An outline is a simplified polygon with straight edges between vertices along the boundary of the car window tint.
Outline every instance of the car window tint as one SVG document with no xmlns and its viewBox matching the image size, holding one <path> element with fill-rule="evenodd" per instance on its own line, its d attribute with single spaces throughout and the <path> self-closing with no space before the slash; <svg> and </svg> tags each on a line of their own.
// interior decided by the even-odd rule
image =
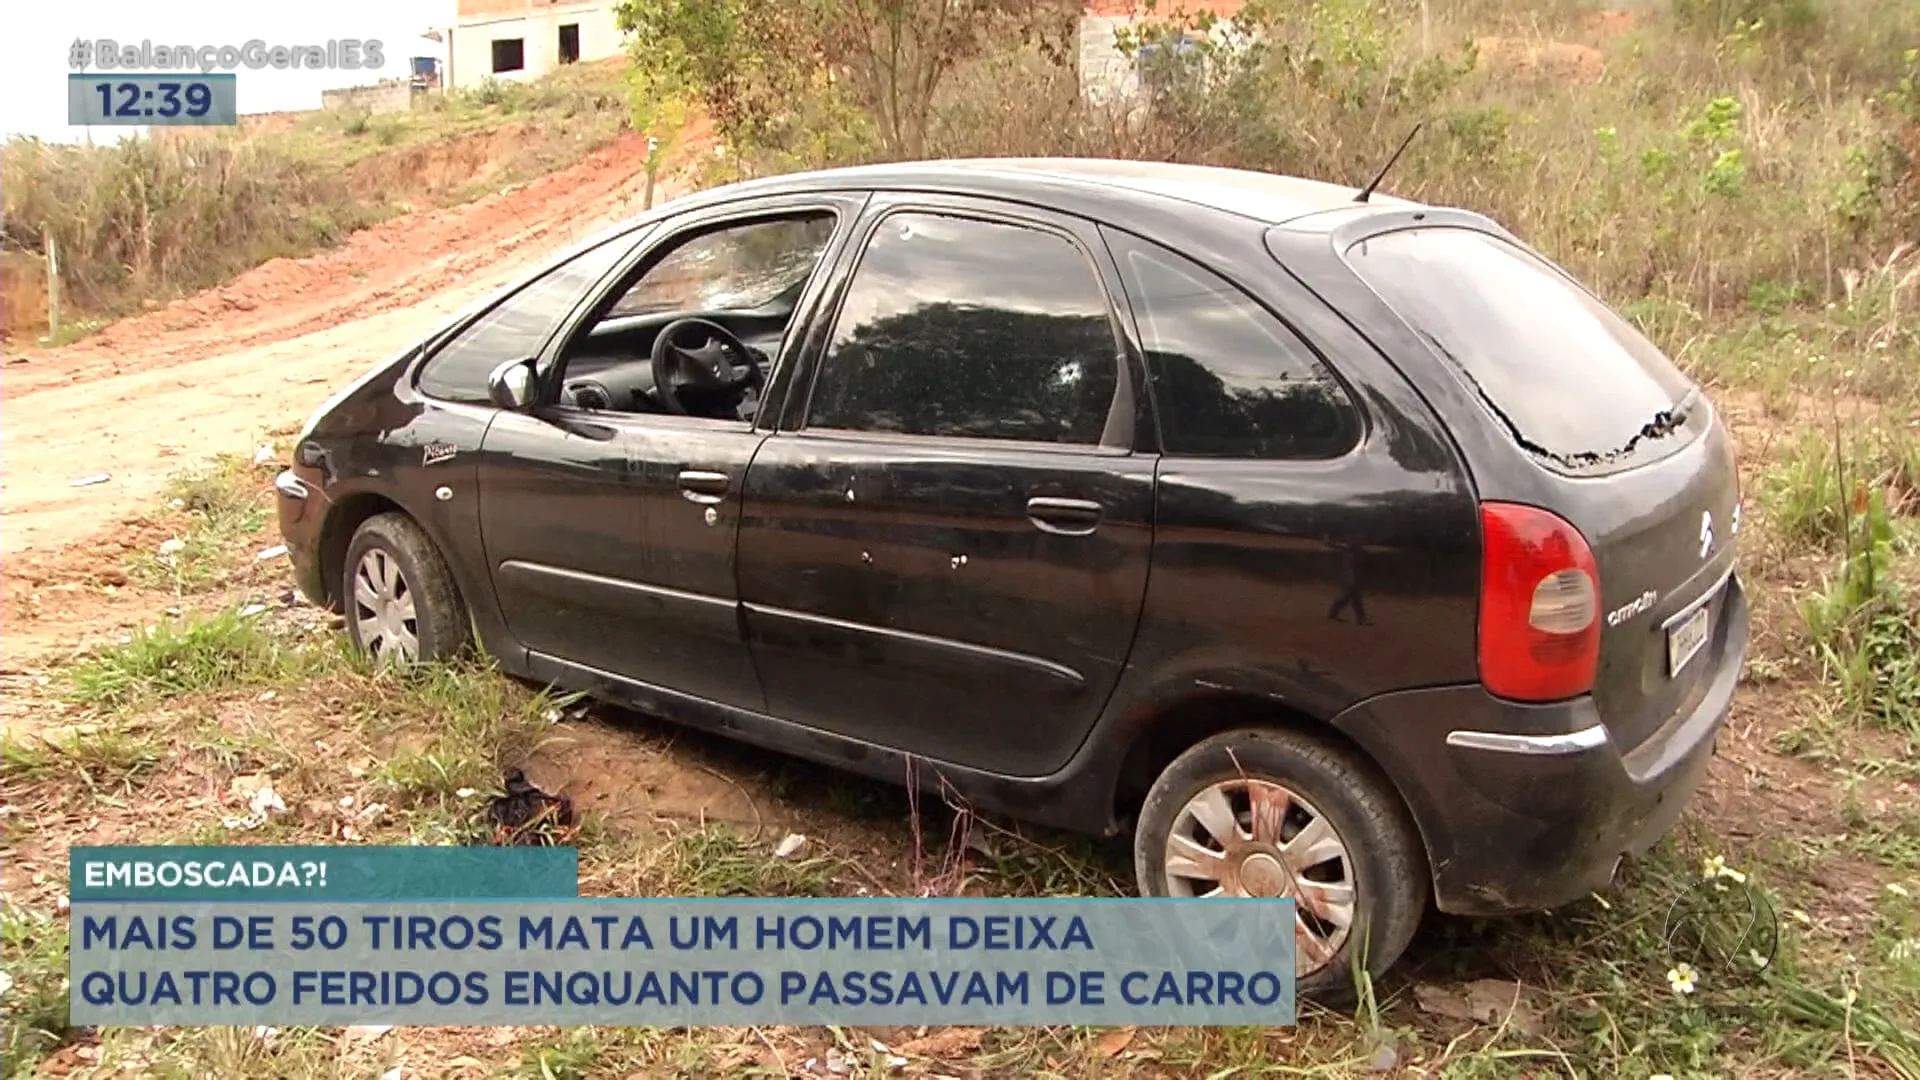
<svg viewBox="0 0 1920 1080">
<path fill-rule="evenodd" d="M 1359 420 L 1342 387 L 1306 344 L 1284 324 L 1233 285 L 1185 257 L 1138 238 L 1110 232 L 1147 354 L 1152 390 L 1167 454 L 1269 459 L 1331 457 L 1346 452 L 1358 438 Z"/>
<path fill-rule="evenodd" d="M 1064 236 L 1020 225 L 910 212 L 885 218 L 871 239 L 850 283 L 811 400 L 808 425 L 849 430 L 1089 444 L 1099 443 L 1117 387 L 1118 359 L 1106 295 L 1087 256 Z"/>
<path fill-rule="evenodd" d="M 1355 243 L 1345 254 L 1352 266 L 1483 399 L 1526 449 L 1559 464 L 1576 465 L 1628 455 L 1646 461 L 1672 451 L 1682 440 L 1641 438 L 1641 431 L 1685 396 L 1692 382 L 1632 325 L 1548 264 L 1506 240 L 1467 228 L 1429 227 L 1390 232 Z"/>
<path fill-rule="evenodd" d="M 800 217 L 752 222 L 698 235 L 681 244 L 654 264 L 610 310 L 607 318 L 655 313 L 747 310 L 765 306 L 796 290 L 808 278 L 834 232 L 835 217 L 822 213 Z"/>
<path fill-rule="evenodd" d="M 632 245 L 632 236 L 621 236 L 598 245 L 551 270 L 502 301 L 440 348 L 422 369 L 417 381 L 421 391 L 437 399 L 484 404 L 490 401 L 487 381 L 492 371 L 505 362 L 535 357 L 553 330 L 590 286 L 603 277 Z"/>
</svg>

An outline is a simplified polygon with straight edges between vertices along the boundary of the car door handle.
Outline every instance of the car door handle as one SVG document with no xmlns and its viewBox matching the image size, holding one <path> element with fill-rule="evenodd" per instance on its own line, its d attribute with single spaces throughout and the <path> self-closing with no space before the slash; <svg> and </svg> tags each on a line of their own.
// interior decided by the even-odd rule
<svg viewBox="0 0 1920 1080">
<path fill-rule="evenodd" d="M 1030 521 L 1042 531 L 1063 535 L 1089 535 L 1095 531 L 1104 512 L 1100 503 L 1088 500 L 1048 497 L 1033 497 L 1027 501 L 1027 513 Z"/>
<path fill-rule="evenodd" d="M 711 504 L 720 502 L 728 491 L 730 480 L 727 473 L 697 470 L 682 470 L 678 475 L 678 486 L 683 496 L 694 503 Z"/>
</svg>

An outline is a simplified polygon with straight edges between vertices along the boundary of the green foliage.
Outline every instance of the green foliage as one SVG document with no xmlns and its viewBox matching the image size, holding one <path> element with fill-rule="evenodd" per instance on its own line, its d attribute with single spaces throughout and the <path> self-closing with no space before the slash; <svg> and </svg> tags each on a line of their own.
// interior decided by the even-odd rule
<svg viewBox="0 0 1920 1080">
<path fill-rule="evenodd" d="M 1847 553 L 1839 574 L 1829 582 L 1825 590 L 1807 601 L 1803 611 L 1818 658 L 1837 685 L 1848 708 L 1867 721 L 1905 734 L 1911 742 L 1920 743 L 1920 613 L 1909 607 L 1892 570 L 1896 535 L 1882 489 L 1866 491 L 1851 509 L 1847 523 Z"/>
</svg>

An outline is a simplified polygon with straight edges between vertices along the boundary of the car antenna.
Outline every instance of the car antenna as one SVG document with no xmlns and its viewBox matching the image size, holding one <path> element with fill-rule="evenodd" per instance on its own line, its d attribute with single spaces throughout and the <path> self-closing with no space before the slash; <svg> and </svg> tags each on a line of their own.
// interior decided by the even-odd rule
<svg viewBox="0 0 1920 1080">
<path fill-rule="evenodd" d="M 1381 169 L 1365 187 L 1360 190 L 1353 201 L 1357 203 L 1367 203 L 1370 197 L 1422 128 L 1424 122 L 1416 122 L 1410 132 Z"/>
</svg>

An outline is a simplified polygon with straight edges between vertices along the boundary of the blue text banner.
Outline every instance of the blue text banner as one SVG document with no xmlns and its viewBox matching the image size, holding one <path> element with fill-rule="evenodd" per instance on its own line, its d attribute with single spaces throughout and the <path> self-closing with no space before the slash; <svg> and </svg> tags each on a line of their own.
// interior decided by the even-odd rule
<svg viewBox="0 0 1920 1080">
<path fill-rule="evenodd" d="M 419 1024 L 446 1025 L 1282 1025 L 1294 1022 L 1294 909 L 1292 900 L 652 899 L 525 902 L 75 902 L 71 917 L 72 1024 L 81 1025 Z"/>
</svg>

